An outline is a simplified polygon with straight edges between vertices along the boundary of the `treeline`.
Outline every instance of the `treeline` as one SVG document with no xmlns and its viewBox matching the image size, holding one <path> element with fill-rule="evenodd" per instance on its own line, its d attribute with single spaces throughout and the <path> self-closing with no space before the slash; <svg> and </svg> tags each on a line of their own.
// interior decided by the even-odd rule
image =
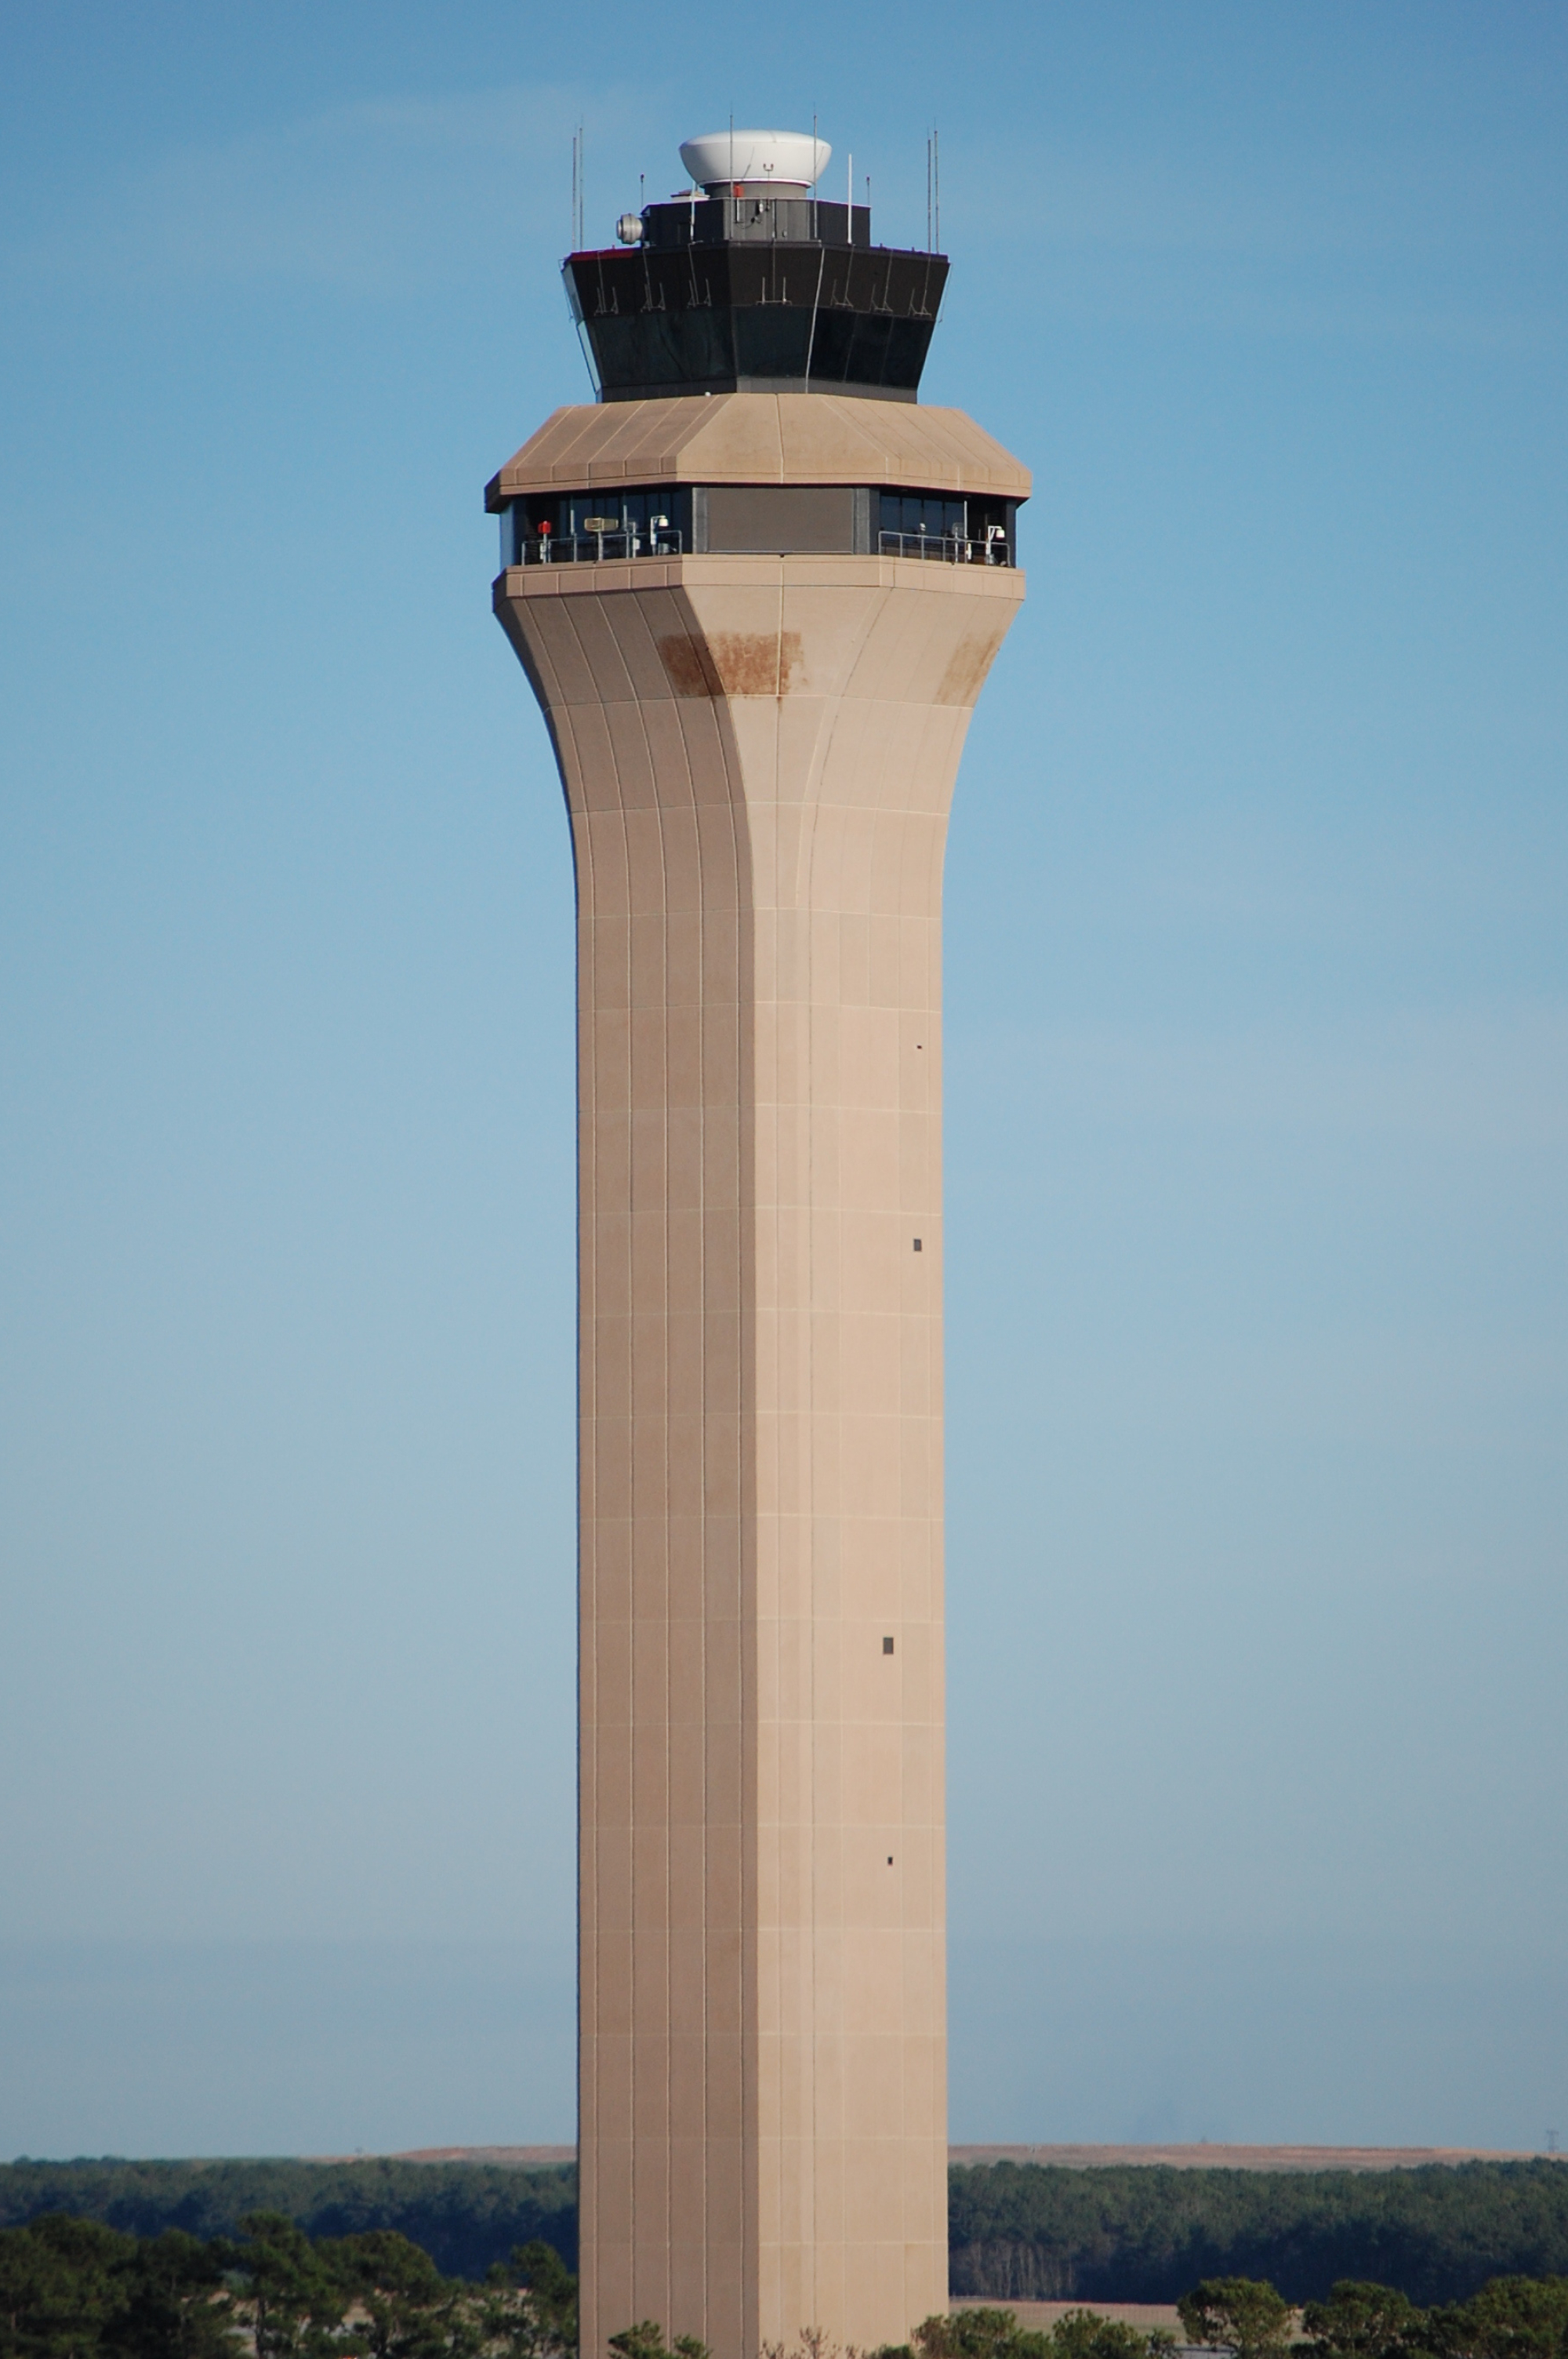
<svg viewBox="0 0 1568 2359">
<path fill-rule="evenodd" d="M 481 2282 L 443 2277 L 425 2250 L 393 2231 L 314 2240 L 279 2213 L 247 2215 L 239 2238 L 200 2239 L 174 2227 L 143 2239 L 93 2221 L 50 2212 L 24 2226 L 0 2230 L 0 2359 L 570 2359 L 578 2344 L 577 2283 L 553 2247 L 536 2240 L 489 2269 Z"/>
<path fill-rule="evenodd" d="M 1071 2169 L 1004 2163 L 953 2169 L 949 2194 L 950 2279 L 953 2292 L 996 2299 L 1075 2299 L 1173 2302 L 1203 2278 L 1233 2277 L 1269 2280 L 1292 2303 L 1325 2299 L 1339 2279 L 1374 2280 L 1397 2288 L 1420 2306 L 1464 2301 L 1493 2277 L 1568 2275 L 1568 2167 L 1551 2159 L 1380 2171 L 1267 2172 L 1141 2166 Z"/>
<path fill-rule="evenodd" d="M 1301 2313 L 1302 2339 L 1297 2339 L 1293 2308 L 1271 2283 L 1232 2278 L 1206 2281 L 1182 2299 L 1177 2308 L 1189 2343 L 1227 2354 L 1229 2359 L 1558 2359 L 1568 2351 L 1568 2279 L 1512 2277 L 1490 2280 L 1465 2301 L 1421 2310 L 1398 2290 L 1374 2283 L 1345 2281 L 1335 2286 L 1326 2300 L 1305 2303 Z"/>
<path fill-rule="evenodd" d="M 173 2227 L 142 2239 L 92 2221 L 53 2212 L 0 2233 L 0 2359 L 578 2359 L 578 2283 L 553 2247 L 537 2239 L 488 2269 L 481 2282 L 443 2277 L 427 2253 L 392 2230 L 313 2240 L 280 2213 L 247 2215 L 238 2238 L 199 2239 Z M 1568 2278 L 1491 2280 L 1466 2301 L 1423 2310 L 1382 2284 L 1344 2281 L 1300 2312 L 1270 2283 L 1236 2277 L 1205 2280 L 1177 2303 L 1188 2346 L 1213 2359 L 1568 2359 Z M 764 2343 L 759 2359 L 1185 2359 L 1175 2337 L 1074 2308 L 1045 2332 L 1027 2329 L 1004 2307 L 983 2307 L 927 2317 L 903 2344 L 867 2354 L 842 2350 L 819 2331 L 803 2327 L 793 2348 Z M 701 2341 L 643 2320 L 609 2336 L 611 2359 L 714 2359 Z"/>
<path fill-rule="evenodd" d="M 1368 2172 L 1271 2173 L 1136 2166 L 1074 2169 L 1006 2163 L 954 2169 L 950 2175 L 949 2233 L 953 2292 L 999 2301 L 1027 2299 L 1174 2301 L 1200 2280 L 1225 2276 L 1270 2280 L 1292 2303 L 1325 2299 L 1339 2279 L 1382 2282 L 1423 2307 L 1465 2300 L 1492 2277 L 1568 2276 L 1568 2165 L 1544 2160 Z M 12 2164 L 0 2167 L 0 2228 L 61 2212 L 146 2238 L 172 2227 L 202 2240 L 239 2234 L 242 2219 L 264 2212 L 280 2214 L 317 2240 L 392 2231 L 424 2249 L 443 2275 L 476 2281 L 520 2245 L 543 2239 L 572 2267 L 577 2266 L 575 2170 L 366 2160 L 340 2164 L 281 2162 Z"/>
<path fill-rule="evenodd" d="M 577 2181 L 572 2166 L 530 2169 L 481 2164 L 418 2164 L 376 2159 L 338 2164 L 289 2161 L 135 2162 L 114 2160 L 39 2163 L 24 2159 L 0 2169 L 0 2228 L 20 2225 L 49 2212 L 69 2213 L 145 2239 L 172 2228 L 201 2240 L 237 2235 L 247 2215 L 278 2213 L 315 2240 L 393 2231 L 420 2246 L 444 2275 L 477 2280 L 519 2246 L 539 2239 L 552 2245 L 570 2269 L 577 2262 Z"/>
<path fill-rule="evenodd" d="M 1422 2310 L 1395 2289 L 1374 2283 L 1342 2281 L 1320 2302 L 1307 2302 L 1300 2312 L 1269 2282 L 1232 2277 L 1206 2280 L 1184 2295 L 1176 2305 L 1188 2347 L 1230 2359 L 1568 2359 L 1568 2279 L 1511 2277 L 1490 2280 L 1466 2301 Z M 1011 2310 L 988 2307 L 928 2321 L 914 2335 L 908 2359 L 1176 2359 L 1179 2343 L 1162 2330 L 1143 2336 L 1130 2325 L 1082 2310 L 1066 2312 L 1047 2334 L 1022 2329 Z M 875 2359 L 902 2359 L 890 2352 Z"/>
</svg>

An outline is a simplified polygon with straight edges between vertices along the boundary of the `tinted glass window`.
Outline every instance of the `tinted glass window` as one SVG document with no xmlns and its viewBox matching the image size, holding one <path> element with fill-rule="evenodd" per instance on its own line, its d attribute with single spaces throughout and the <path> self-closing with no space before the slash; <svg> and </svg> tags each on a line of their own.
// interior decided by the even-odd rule
<svg viewBox="0 0 1568 2359">
<path fill-rule="evenodd" d="M 942 537 L 967 537 L 967 501 L 928 493 L 881 492 L 880 529 L 890 532 Z"/>
<path fill-rule="evenodd" d="M 935 493 L 883 490 L 878 495 L 879 531 L 930 538 L 962 538 L 972 544 L 1005 546 L 1008 562 L 1016 561 L 1016 502 L 982 496 L 957 498 Z"/>
<path fill-rule="evenodd" d="M 520 562 L 522 542 L 540 538 L 542 528 L 556 540 L 581 538 L 606 532 L 633 533 L 645 545 L 654 535 L 678 534 L 683 550 L 691 548 L 691 501 L 689 486 L 625 489 L 616 486 L 557 495 L 531 495 L 511 503 L 503 518 L 503 562 Z"/>
</svg>

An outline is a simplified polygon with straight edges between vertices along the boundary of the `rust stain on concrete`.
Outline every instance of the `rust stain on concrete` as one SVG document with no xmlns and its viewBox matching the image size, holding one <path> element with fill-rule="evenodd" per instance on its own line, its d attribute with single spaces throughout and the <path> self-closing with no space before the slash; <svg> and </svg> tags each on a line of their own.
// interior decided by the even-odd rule
<svg viewBox="0 0 1568 2359">
<path fill-rule="evenodd" d="M 988 631 L 969 634 L 961 639 L 949 659 L 935 693 L 934 701 L 940 705 L 972 705 L 976 701 L 1000 646 L 1000 635 Z"/>
<path fill-rule="evenodd" d="M 802 635 L 796 630 L 769 633 L 718 632 L 702 638 L 686 634 L 666 635 L 657 640 L 658 654 L 677 697 L 764 697 L 789 694 L 800 677 L 803 660 Z"/>
<path fill-rule="evenodd" d="M 656 641 L 657 650 L 667 677 L 678 698 L 711 697 L 717 690 L 717 681 L 705 660 L 705 650 L 702 643 L 683 633 L 662 636 Z"/>
</svg>

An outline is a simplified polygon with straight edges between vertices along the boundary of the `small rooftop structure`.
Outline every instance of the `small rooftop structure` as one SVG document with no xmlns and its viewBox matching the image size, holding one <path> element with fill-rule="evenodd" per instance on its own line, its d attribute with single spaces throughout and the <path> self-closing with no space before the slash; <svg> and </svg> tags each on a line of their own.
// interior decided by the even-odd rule
<svg viewBox="0 0 1568 2359">
<path fill-rule="evenodd" d="M 830 145 L 811 135 L 773 130 L 731 130 L 701 136 L 681 144 L 680 157 L 693 181 L 713 195 L 730 192 L 731 189 L 770 188 L 792 194 L 808 190 L 819 180 L 833 153 Z"/>
</svg>

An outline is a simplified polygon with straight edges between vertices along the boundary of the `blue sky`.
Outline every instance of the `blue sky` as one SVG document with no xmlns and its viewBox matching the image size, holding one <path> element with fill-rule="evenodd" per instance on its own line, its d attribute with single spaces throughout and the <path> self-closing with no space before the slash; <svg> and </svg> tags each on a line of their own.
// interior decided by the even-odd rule
<svg viewBox="0 0 1568 2359">
<path fill-rule="evenodd" d="M 970 734 L 946 872 L 953 2128 L 959 2138 L 1230 2137 L 1536 2145 L 1568 2118 L 1564 1239 L 1568 985 L 1564 948 L 1564 18 L 1547 5 L 1144 5 L 671 10 L 58 3 L 0 12 L 0 881 L 1 1234 L 0 2153 L 314 2151 L 571 2136 L 572 1389 L 571 909 L 566 832 L 542 724 L 487 605 L 495 549 L 481 484 L 553 406 L 588 393 L 556 274 L 568 234 L 571 129 L 587 126 L 589 234 L 678 180 L 678 140 L 727 119 L 810 125 L 871 174 L 879 237 L 923 239 L 926 125 L 940 125 L 951 285 L 924 391 L 969 408 L 1033 466 L 1028 599 Z"/>
</svg>

